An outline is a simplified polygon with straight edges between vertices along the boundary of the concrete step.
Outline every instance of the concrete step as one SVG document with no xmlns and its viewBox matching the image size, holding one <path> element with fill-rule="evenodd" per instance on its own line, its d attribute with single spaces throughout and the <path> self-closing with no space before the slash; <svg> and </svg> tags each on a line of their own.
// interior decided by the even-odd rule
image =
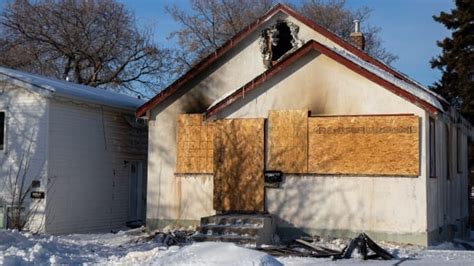
<svg viewBox="0 0 474 266">
<path fill-rule="evenodd" d="M 203 225 L 202 227 L 201 225 L 199 232 L 206 235 L 233 235 L 250 236 L 254 237 L 257 236 L 262 227 L 248 226 L 239 226 L 231 225 L 233 226 L 219 225 Z"/>
<path fill-rule="evenodd" d="M 207 241 L 214 242 L 230 242 L 238 244 L 255 246 L 257 242 L 257 237 L 244 236 L 234 235 L 207 235 L 200 233 L 198 233 L 194 235 L 193 234 L 192 239 L 197 242 L 203 242 Z"/>
<path fill-rule="evenodd" d="M 274 232 L 275 232 L 275 223 L 271 215 L 253 214 L 224 214 L 222 215 L 217 215 L 201 218 L 201 225 L 198 233 L 191 237 L 196 241 L 213 241 L 232 242 L 242 244 L 251 244 L 256 246 L 264 244 L 272 244 Z"/>
<path fill-rule="evenodd" d="M 265 219 L 272 217 L 269 215 L 262 215 L 240 214 L 227 214 L 225 215 L 217 215 L 206 217 L 201 218 L 201 225 L 207 225 L 205 224 L 214 225 L 258 225 L 263 226 Z"/>
</svg>

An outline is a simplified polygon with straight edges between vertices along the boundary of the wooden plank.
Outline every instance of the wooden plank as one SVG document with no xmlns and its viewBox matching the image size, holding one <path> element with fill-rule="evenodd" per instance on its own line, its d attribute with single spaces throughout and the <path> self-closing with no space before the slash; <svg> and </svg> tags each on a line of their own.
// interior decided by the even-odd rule
<svg viewBox="0 0 474 266">
<path fill-rule="evenodd" d="M 382 175 L 419 176 L 419 117 L 409 115 L 407 116 L 360 116 L 328 117 L 310 117 L 308 121 L 309 138 L 308 155 L 308 172 L 320 174 Z"/>
<path fill-rule="evenodd" d="M 307 171 L 308 122 L 308 110 L 274 110 L 269 111 L 268 128 L 268 155 L 267 166 L 269 170 L 279 170 L 286 173 L 306 173 Z"/>
<path fill-rule="evenodd" d="M 213 172 L 213 156 L 214 126 L 212 122 L 202 122 L 202 114 L 185 114 L 177 116 L 177 132 L 176 136 L 177 146 L 177 154 L 176 173 L 187 173 L 196 174 L 198 173 L 209 174 Z"/>
<path fill-rule="evenodd" d="M 214 209 L 218 211 L 227 212 L 264 212 L 264 180 L 263 176 L 264 166 L 264 119 L 234 119 L 232 120 L 220 120 L 216 125 L 214 148 Z"/>
</svg>

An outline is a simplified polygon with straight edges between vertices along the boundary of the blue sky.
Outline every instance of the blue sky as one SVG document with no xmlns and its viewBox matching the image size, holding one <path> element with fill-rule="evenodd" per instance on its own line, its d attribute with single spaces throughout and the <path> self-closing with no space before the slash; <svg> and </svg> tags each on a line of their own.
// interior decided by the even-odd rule
<svg viewBox="0 0 474 266">
<path fill-rule="evenodd" d="M 442 51 L 436 46 L 436 41 L 451 35 L 441 24 L 433 21 L 432 16 L 442 11 L 448 11 L 454 8 L 454 3 L 450 0 L 347 0 L 347 6 L 351 8 L 366 6 L 373 10 L 368 22 L 381 28 L 380 35 L 384 46 L 391 52 L 395 54 L 400 58 L 392 65 L 398 70 L 406 74 L 425 85 L 429 85 L 440 78 L 440 72 L 430 68 L 429 60 L 437 55 Z M 168 34 L 179 27 L 165 11 L 165 6 L 174 4 L 184 9 L 188 9 L 187 0 L 119 0 L 134 11 L 139 22 L 148 25 L 155 26 L 155 37 L 158 43 L 164 46 L 171 47 L 175 45 L 174 41 L 166 38 Z M 299 1 L 294 0 L 295 4 Z"/>
<path fill-rule="evenodd" d="M 406 74 L 425 85 L 429 85 L 440 78 L 440 72 L 431 68 L 429 63 L 430 59 L 438 55 L 441 51 L 436 45 L 436 41 L 450 36 L 450 32 L 445 29 L 443 25 L 436 22 L 432 19 L 433 15 L 438 14 L 442 11 L 448 11 L 455 7 L 452 0 L 346 0 L 347 7 L 354 8 L 366 6 L 373 10 L 368 22 L 381 28 L 380 35 L 384 46 L 391 52 L 395 54 L 400 58 L 392 65 L 398 70 Z M 140 24 L 155 27 L 155 39 L 161 45 L 167 47 L 175 46 L 174 41 L 167 38 L 170 32 L 179 28 L 179 25 L 175 23 L 169 14 L 165 12 L 165 7 L 174 4 L 185 10 L 189 10 L 188 0 L 118 0 L 134 11 Z M 297 4 L 299 0 L 291 0 Z M 6 0 L 0 0 L 3 5 Z"/>
</svg>

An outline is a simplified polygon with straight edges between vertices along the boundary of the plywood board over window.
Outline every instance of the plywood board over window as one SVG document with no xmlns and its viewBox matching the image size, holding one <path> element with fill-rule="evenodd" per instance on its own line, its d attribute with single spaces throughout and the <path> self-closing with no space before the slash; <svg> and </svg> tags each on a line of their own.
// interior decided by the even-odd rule
<svg viewBox="0 0 474 266">
<path fill-rule="evenodd" d="M 309 173 L 326 174 L 375 175 L 398 176 L 419 176 L 419 117 L 411 115 L 404 116 L 352 116 L 330 117 L 310 117 L 308 121 L 309 142 L 308 151 L 308 169 Z"/>
<path fill-rule="evenodd" d="M 267 166 L 268 170 L 279 170 L 288 173 L 307 173 L 308 121 L 308 110 L 274 110 L 269 111 L 268 122 L 268 157 Z"/>
<path fill-rule="evenodd" d="M 201 114 L 184 114 L 177 117 L 177 132 L 176 136 L 177 142 L 177 158 L 176 171 L 177 173 L 198 174 L 213 174 L 213 156 L 214 124 L 211 122 L 203 122 Z"/>
</svg>

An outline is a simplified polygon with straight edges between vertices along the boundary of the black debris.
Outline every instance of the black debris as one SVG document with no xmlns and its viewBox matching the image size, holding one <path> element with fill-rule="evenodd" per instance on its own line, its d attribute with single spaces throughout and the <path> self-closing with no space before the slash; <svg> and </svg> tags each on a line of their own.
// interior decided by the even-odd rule
<svg viewBox="0 0 474 266">
<path fill-rule="evenodd" d="M 193 231 L 171 231 L 167 233 L 161 232 L 157 232 L 153 237 L 161 242 L 167 246 L 179 245 L 183 245 L 189 242 L 191 237 L 195 232 Z"/>
<path fill-rule="evenodd" d="M 379 246 L 371 239 L 364 233 L 361 233 L 358 237 L 352 239 L 348 246 L 344 248 L 340 256 L 334 256 L 334 260 L 341 259 L 346 259 L 351 258 L 353 253 L 356 248 L 362 256 L 363 260 L 372 259 L 377 259 L 390 260 L 396 258 L 384 249 Z"/>
<path fill-rule="evenodd" d="M 333 260 L 343 259 L 347 259 L 351 258 L 356 248 L 364 260 L 373 259 L 377 259 L 390 260 L 395 258 L 394 256 L 378 245 L 364 233 L 361 233 L 360 235 L 350 241 L 348 245 L 342 250 L 337 250 L 331 249 L 310 241 L 309 239 L 296 239 L 291 243 L 283 247 L 261 247 L 256 249 L 267 253 L 273 256 L 296 256 L 305 257 L 328 258 L 333 258 Z"/>
</svg>

